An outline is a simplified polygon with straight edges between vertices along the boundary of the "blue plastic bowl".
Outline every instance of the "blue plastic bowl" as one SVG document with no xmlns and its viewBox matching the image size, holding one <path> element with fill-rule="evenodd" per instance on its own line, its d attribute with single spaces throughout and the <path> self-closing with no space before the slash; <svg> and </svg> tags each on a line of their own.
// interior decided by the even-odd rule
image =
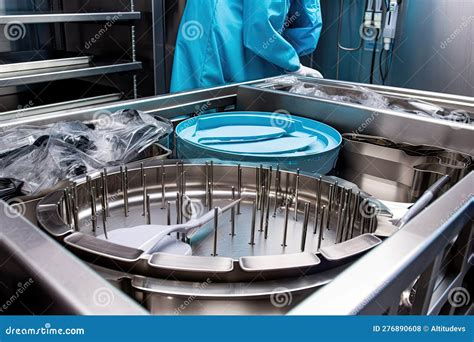
<svg viewBox="0 0 474 342">
<path fill-rule="evenodd" d="M 184 159 L 211 158 L 246 163 L 280 164 L 282 168 L 291 170 L 298 169 L 311 173 L 328 174 L 335 166 L 342 141 L 341 135 L 334 128 L 317 121 L 287 114 L 259 112 L 225 112 L 198 116 L 184 121 L 176 127 L 178 157 Z"/>
</svg>

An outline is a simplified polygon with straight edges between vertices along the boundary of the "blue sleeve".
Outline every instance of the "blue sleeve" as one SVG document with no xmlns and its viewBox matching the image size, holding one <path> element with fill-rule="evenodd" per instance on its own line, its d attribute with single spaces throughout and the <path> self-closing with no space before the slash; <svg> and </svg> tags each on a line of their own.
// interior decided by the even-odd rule
<svg viewBox="0 0 474 342">
<path fill-rule="evenodd" d="M 244 20 L 243 37 L 245 47 L 260 57 L 286 71 L 296 71 L 300 66 L 300 62 L 298 54 L 294 47 L 282 36 L 285 26 L 287 16 L 290 9 L 289 1 L 281 0 L 243 0 L 243 16 Z"/>
<path fill-rule="evenodd" d="M 283 36 L 294 48 L 300 56 L 303 56 L 312 53 L 316 48 L 322 29 L 322 20 L 320 4 L 320 0 L 293 0 L 288 14 L 287 23 L 288 28 L 284 31 Z"/>
</svg>

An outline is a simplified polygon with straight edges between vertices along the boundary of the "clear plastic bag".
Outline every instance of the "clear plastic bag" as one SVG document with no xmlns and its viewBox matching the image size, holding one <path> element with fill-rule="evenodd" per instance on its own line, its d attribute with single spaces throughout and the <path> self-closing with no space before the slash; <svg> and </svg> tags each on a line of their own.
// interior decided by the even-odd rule
<svg viewBox="0 0 474 342">
<path fill-rule="evenodd" d="M 383 96 L 378 93 L 367 88 L 357 86 L 354 88 L 358 91 L 357 95 L 348 93 L 348 95 L 333 95 L 329 94 L 321 87 L 315 84 L 311 84 L 309 87 L 305 82 L 294 83 L 289 92 L 298 94 L 314 96 L 335 101 L 349 103 L 359 104 L 373 108 L 384 109 L 388 109 L 389 105 L 388 100 Z"/>
<path fill-rule="evenodd" d="M 290 86 L 289 92 L 297 94 L 313 96 L 340 102 L 358 104 L 377 109 L 387 109 L 403 113 L 408 113 L 420 116 L 468 124 L 473 125 L 472 113 L 456 110 L 449 110 L 438 106 L 432 103 L 415 99 L 409 99 L 404 107 L 400 104 L 390 103 L 389 99 L 377 92 L 365 87 L 359 86 L 352 87 L 356 92 L 348 92 L 347 95 L 334 95 L 330 94 L 322 87 L 317 84 L 309 83 L 299 80 L 295 77 L 291 78 L 284 77 L 280 79 L 276 78 L 269 81 L 270 84 Z"/>
<path fill-rule="evenodd" d="M 173 126 L 168 120 L 151 116 L 147 114 L 132 110 L 124 110 L 119 112 L 101 115 L 101 119 L 94 124 L 88 125 L 78 121 L 66 122 L 60 122 L 50 126 L 31 128 L 14 128 L 3 133 L 0 137 L 0 146 L 7 152 L 0 156 L 0 177 L 17 179 L 24 182 L 23 191 L 32 195 L 55 186 L 61 180 L 66 179 L 109 166 L 119 165 L 132 161 L 139 153 L 168 135 L 173 131 Z M 22 140 L 16 145 L 2 139 Z M 26 146 L 24 142 L 29 142 L 36 138 L 34 142 Z"/>
<path fill-rule="evenodd" d="M 0 158 L 20 148 L 32 145 L 40 137 L 48 134 L 48 127 L 28 126 L 17 127 L 8 129 L 4 131 L 0 131 Z"/>
<path fill-rule="evenodd" d="M 43 189 L 49 188 L 55 185 L 59 181 L 61 172 L 48 152 L 49 148 L 49 138 L 43 138 L 39 141 L 37 141 L 32 145 L 20 148 L 16 151 L 10 153 L 5 157 L 0 159 L 0 177 L 5 178 L 13 178 L 24 182 L 22 189 L 23 193 L 28 194 L 32 194 Z"/>
<path fill-rule="evenodd" d="M 292 85 L 302 84 L 302 83 L 296 76 L 292 75 L 287 75 L 283 76 L 272 78 L 265 80 L 265 84 L 269 85 L 270 86 Z"/>
</svg>

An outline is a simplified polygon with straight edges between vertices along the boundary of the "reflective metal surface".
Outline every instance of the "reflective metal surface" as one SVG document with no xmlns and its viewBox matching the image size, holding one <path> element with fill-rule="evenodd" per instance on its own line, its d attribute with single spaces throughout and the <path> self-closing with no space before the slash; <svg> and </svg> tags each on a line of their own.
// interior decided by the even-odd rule
<svg viewBox="0 0 474 342">
<path fill-rule="evenodd" d="M 444 175 L 450 175 L 450 185 L 455 184 L 472 170 L 472 157 L 467 154 L 458 153 L 454 151 L 432 146 L 422 145 L 398 144 L 382 137 L 370 136 L 349 133 L 344 135 L 344 145 L 340 157 L 338 171 L 339 176 L 351 180 L 360 185 L 365 190 L 381 199 L 400 202 L 412 202 L 419 198 L 425 190 L 439 178 Z M 382 189 L 380 183 L 384 185 Z"/>
<path fill-rule="evenodd" d="M 257 89 L 253 86 L 240 86 L 238 96 L 237 109 L 269 111 L 285 110 L 291 113 L 319 120 L 336 128 L 342 133 L 356 133 L 370 135 L 381 136 L 399 143 L 407 143 L 415 145 L 430 145 L 474 155 L 474 148 L 471 143 L 474 127 L 465 124 L 394 112 L 390 110 L 373 108 L 357 104 L 348 104 L 325 99 L 300 95 L 272 89 Z M 384 87 L 393 92 L 394 88 Z"/>
<path fill-rule="evenodd" d="M 12 115 L 0 116 L 0 127 L 13 126 L 24 124 L 44 125 L 63 120 L 72 120 L 91 121 L 95 119 L 95 114 L 102 112 L 113 112 L 124 109 L 131 108 L 145 112 L 176 120 L 180 118 L 200 113 L 203 109 L 208 110 L 230 106 L 234 106 L 236 103 L 238 85 L 229 85 L 220 87 L 192 91 L 180 94 L 170 94 L 133 100 L 123 101 L 116 103 L 65 111 L 52 112 L 42 115 L 33 115 L 25 114 L 20 111 Z"/>
<path fill-rule="evenodd" d="M 470 173 L 442 197 L 436 201 L 403 228 L 380 246 L 359 260 L 330 284 L 311 296 L 293 310 L 290 314 L 299 315 L 396 314 L 399 308 L 399 295 L 422 273 L 422 278 L 416 282 L 418 290 L 415 296 L 413 314 L 451 314 L 458 310 L 469 310 L 469 301 L 459 305 L 453 302 L 453 289 L 463 287 L 467 290 L 472 279 L 466 278 L 474 258 L 472 241 L 474 208 L 474 173 Z M 355 282 L 357 279 L 357 292 L 347 291 L 347 284 Z"/>
<path fill-rule="evenodd" d="M 90 198 L 82 189 L 79 195 L 82 205 L 77 221 L 88 228 L 77 233 L 73 217 L 69 227 L 64 203 L 61 215 L 57 209 L 64 192 L 58 193 L 48 209 L 52 211 L 50 231 L 59 235 L 65 234 L 68 248 L 86 261 L 104 277 L 122 288 L 152 312 L 160 314 L 257 314 L 285 313 L 315 289 L 331 281 L 344 269 L 348 268 L 357 257 L 337 261 L 339 253 L 326 249 L 328 241 L 344 241 L 350 229 L 340 229 L 351 225 L 352 216 L 346 214 L 347 220 L 339 220 L 333 215 L 329 224 L 330 230 L 325 227 L 329 211 L 338 210 L 328 202 L 329 186 L 323 188 L 317 216 L 313 209 L 318 200 L 316 179 L 307 183 L 308 189 L 302 184 L 297 193 L 300 199 L 298 221 L 294 218 L 294 203 L 282 203 L 276 207 L 277 218 L 273 219 L 274 186 L 270 192 L 270 214 L 268 236 L 272 246 L 268 251 L 283 256 L 294 255 L 298 262 L 305 223 L 305 207 L 303 201 L 309 200 L 311 205 L 304 253 L 310 253 L 321 261 L 305 259 L 306 268 L 290 271 L 266 260 L 267 254 L 264 249 L 266 215 L 263 215 L 263 232 L 259 232 L 262 212 L 255 208 L 255 220 L 252 221 L 256 191 L 262 189 L 256 186 L 257 180 L 255 168 L 251 167 L 242 177 L 250 182 L 250 200 L 245 200 L 236 217 L 234 237 L 245 242 L 233 251 L 231 217 L 230 211 L 219 218 L 218 230 L 214 231 L 212 222 L 207 228 L 211 234 L 204 234 L 202 249 L 195 246 L 204 262 L 186 257 L 177 258 L 156 254 L 149 255 L 135 249 L 124 255 L 123 246 L 113 246 L 103 239 L 99 245 L 92 231 Z M 283 94 L 273 90 L 252 88 L 246 85 L 227 86 L 124 102 L 117 104 L 36 116 L 11 117 L 0 126 L 27 123 L 50 123 L 60 120 L 91 120 L 98 111 L 132 108 L 167 117 L 176 122 L 187 116 L 202 114 L 201 108 L 208 110 L 224 107 L 240 110 L 270 110 L 285 109 L 292 113 L 321 120 L 345 133 L 355 132 L 362 126 L 366 135 L 381 136 L 397 143 L 428 144 L 469 154 L 472 150 L 472 129 L 458 124 L 385 111 L 374 111 L 362 106 L 349 107 L 294 95 Z M 395 278 L 403 279 L 403 292 L 421 272 L 419 267 L 413 270 L 404 261 L 416 256 L 421 258 L 426 269 L 425 248 L 441 253 L 443 248 L 431 239 L 431 228 L 422 228 L 432 215 L 435 202 L 398 232 L 367 253 L 371 255 L 408 229 L 408 233 L 390 248 L 400 249 L 401 256 L 381 272 L 372 262 L 360 267 L 371 268 L 377 282 L 388 284 Z M 181 184 L 175 172 L 170 172 L 164 179 L 164 197 L 161 188 L 160 163 L 144 164 L 145 170 L 157 166 L 156 171 L 146 175 L 147 185 L 146 194 L 150 196 L 151 223 L 175 223 L 177 217 L 175 208 L 176 194 Z M 142 216 L 145 204 L 140 165 L 130 166 L 129 176 L 128 217 L 124 218 L 124 200 L 122 192 L 118 191 L 118 200 L 109 198 L 109 209 L 111 216 L 107 217 L 106 230 L 113 229 L 115 222 L 145 225 L 148 217 Z M 214 178 L 215 186 L 211 195 L 213 206 L 228 204 L 232 197 L 232 186 L 239 189 L 238 172 L 229 166 L 229 177 Z M 199 172 L 186 172 L 186 192 L 209 204 L 209 188 L 204 187 L 206 174 L 204 165 L 200 163 Z M 464 199 L 457 196 L 451 197 L 449 191 L 438 200 L 446 199 L 452 205 L 438 210 L 450 227 L 450 217 L 456 217 L 456 206 L 463 206 Z M 365 273 L 357 272 L 344 282 L 345 295 L 351 293 L 356 299 L 364 298 L 370 286 L 365 287 L 360 297 L 358 291 L 347 291 L 348 285 L 355 287 L 371 280 L 360 276 Z M 388 217 L 380 214 L 377 230 L 384 238 L 396 232 Z M 107 173 L 116 180 L 108 182 L 109 194 L 113 195 L 120 186 L 119 169 Z M 102 204 L 99 190 L 96 200 L 97 218 L 96 234 L 103 234 L 101 210 Z M 435 305 L 441 313 L 447 294 L 442 280 L 436 288 L 443 296 L 436 296 Z M 289 305 L 275 306 L 271 299 L 278 295 L 289 295 L 291 299 Z M 389 310 L 397 313 L 399 295 L 388 287 L 386 297 L 398 303 Z M 329 175 L 325 179 L 334 190 L 335 182 L 347 188 L 351 184 Z M 455 265 L 464 264 L 455 284 L 459 284 L 469 268 L 468 264 L 457 259 Z M 262 259 L 244 259 L 259 256 L 246 254 L 252 246 L 252 230 L 254 234 L 254 250 L 259 251 Z M 296 195 L 293 170 L 288 189 L 294 199 Z M 212 256 L 214 240 L 217 231 L 217 256 Z M 94 182 L 100 190 L 100 173 L 94 175 Z M 292 253 L 282 254 L 286 230 L 286 247 Z M 464 182 L 471 176 L 466 176 L 461 182 L 464 189 L 472 188 Z M 364 222 L 367 230 L 375 223 L 369 219 Z M 472 239 L 463 231 L 460 242 Z M 369 246 L 378 244 L 380 240 L 370 238 Z M 372 305 L 366 312 L 379 313 Z M 385 87 L 386 92 L 400 92 L 396 89 Z M 440 101 L 449 101 L 447 96 L 439 95 Z M 240 264 L 241 259 L 249 271 L 244 271 Z M 241 186 L 246 189 L 248 181 L 241 181 Z M 353 247 L 349 246 L 345 251 L 348 256 Z M 321 224 L 314 227 L 315 216 Z M 286 185 L 283 178 L 281 185 L 286 192 Z M 288 212 L 288 225 L 285 231 L 286 216 Z M 465 192 L 466 197 L 471 198 L 472 194 Z M 345 246 L 343 242 L 332 246 Z M 324 249 L 329 259 L 322 254 Z M 446 252 L 455 253 L 457 249 Z"/>
<path fill-rule="evenodd" d="M 372 213 L 373 225 L 369 224 L 364 208 L 369 203 L 367 197 L 353 188 L 343 187 L 344 182 L 324 177 L 314 178 L 301 174 L 267 169 L 262 167 L 230 166 L 213 163 L 199 164 L 183 164 L 170 162 L 144 164 L 143 168 L 130 165 L 124 168 L 107 170 L 107 178 L 94 174 L 75 180 L 65 191 L 60 190 L 47 195 L 38 205 L 38 223 L 50 234 L 62 240 L 80 255 L 91 253 L 88 259 L 99 256 L 105 260 L 95 263 L 110 265 L 107 259 L 126 264 L 138 263 L 136 267 L 139 274 L 154 276 L 156 269 L 178 271 L 194 279 L 201 279 L 209 276 L 196 273 L 196 267 L 208 270 L 205 274 L 215 272 L 207 261 L 209 256 L 215 255 L 217 272 L 222 273 L 222 265 L 227 263 L 228 258 L 235 260 L 235 271 L 228 269 L 229 274 L 220 275 L 218 279 L 250 279 L 254 273 L 271 277 L 292 276 L 304 269 L 311 272 L 333 267 L 327 263 L 318 267 L 320 260 L 313 255 L 299 252 L 317 253 L 319 248 L 336 244 L 331 249 L 340 254 L 340 260 L 349 258 L 367 250 L 368 245 L 355 244 L 350 248 L 342 243 L 364 233 L 373 233 L 376 229 L 376 212 Z M 164 226 L 169 225 L 168 213 L 162 206 L 164 188 L 165 202 L 171 203 L 170 214 L 172 220 L 179 224 L 191 221 L 219 207 L 224 208 L 235 196 L 236 178 L 240 172 L 242 179 L 240 214 L 235 215 L 235 229 L 232 235 L 229 211 L 222 214 L 216 227 L 211 223 L 177 238 L 190 243 L 193 257 L 178 257 L 176 268 L 172 269 L 169 257 L 165 263 L 162 256 L 149 256 L 153 251 L 141 250 L 113 239 L 115 229 L 141 226 L 145 228 L 148 222 Z M 320 206 L 327 206 L 327 221 L 315 222 L 318 197 Z M 258 209 L 259 223 L 255 228 L 250 215 L 255 200 L 261 203 Z M 150 219 L 143 215 L 144 188 L 150 201 Z M 306 219 L 296 221 L 297 215 L 303 216 L 303 206 L 296 206 L 296 200 L 306 204 Z M 324 238 L 321 246 L 317 227 L 324 225 Z M 251 229 L 258 229 L 251 244 Z M 283 230 L 286 226 L 288 229 L 283 247 Z M 288 225 L 284 222 L 289 215 L 292 219 Z M 275 215 L 270 215 L 277 200 Z M 72 193 L 72 198 L 65 197 L 64 193 Z M 289 208 L 290 212 L 282 212 L 283 207 Z M 308 233 L 308 224 L 315 229 Z"/>
<path fill-rule="evenodd" d="M 145 305 L 154 309 L 157 301 L 161 307 L 162 296 L 172 297 L 174 304 L 188 296 L 199 297 L 203 302 L 210 301 L 208 312 L 217 312 L 220 305 L 215 299 L 239 300 L 240 305 L 227 313 L 251 312 L 256 297 L 267 303 L 275 294 L 276 284 L 284 285 L 285 289 L 276 292 L 289 293 L 297 298 L 302 294 L 329 281 L 342 267 L 348 265 L 360 254 L 371 248 L 370 244 L 358 243 L 357 236 L 363 233 L 364 240 L 376 229 L 376 211 L 371 214 L 373 219 L 370 223 L 363 208 L 368 202 L 365 194 L 358 192 L 355 186 L 334 177 L 315 178 L 303 174 L 257 166 L 222 165 L 217 163 L 190 164 L 168 161 L 130 165 L 116 169 L 108 169 L 105 184 L 104 172 L 77 179 L 64 191 L 56 191 L 45 197 L 38 205 L 38 223 L 49 233 L 65 243 L 68 248 L 86 261 L 114 272 L 130 271 L 115 280 L 125 277 L 132 279 L 130 294 L 145 298 Z M 220 216 L 218 222 L 212 222 L 183 236 L 172 234 L 176 246 L 184 241 L 190 244 L 193 255 L 172 255 L 180 252 L 168 244 L 160 251 L 133 248 L 124 243 L 114 241 L 114 230 L 125 227 L 148 227 L 147 223 L 158 225 L 191 222 L 195 216 L 199 217 L 216 207 L 225 208 L 238 194 L 241 198 L 239 213 L 229 210 Z M 324 209 L 326 219 L 322 220 L 315 210 L 317 203 Z M 150 202 L 144 216 L 143 197 L 145 193 Z M 279 312 L 267 305 L 263 312 L 274 313 Z M 332 246 L 326 253 L 331 258 L 323 258 L 323 249 Z M 372 247 L 381 241 L 373 235 Z M 155 312 L 173 314 L 157 307 Z M 310 204 L 296 206 L 296 200 Z M 195 309 L 189 308 L 186 313 L 197 313 Z M 234 231 L 230 221 L 233 216 L 235 221 Z M 167 206 L 162 206 L 164 193 Z M 252 213 L 253 208 L 258 208 L 255 217 Z M 357 243 L 348 244 L 353 238 Z"/>
<path fill-rule="evenodd" d="M 15 15 L 0 15 L 0 24 L 7 24 L 13 21 L 20 22 L 26 24 L 53 23 L 64 22 L 70 23 L 73 22 L 89 22 L 110 21 L 110 18 L 117 17 L 117 21 L 137 20 L 141 18 L 140 12 L 101 12 L 97 13 L 50 13 L 46 14 L 42 13 L 21 14 Z"/>
<path fill-rule="evenodd" d="M 142 96 L 155 94 L 154 79 L 150 72 L 158 59 L 154 57 L 153 40 L 154 30 L 149 29 L 154 25 L 152 6 L 160 1 L 132 0 L 123 3 L 97 0 L 92 3 L 82 3 L 61 0 L 36 2 L 20 1 L 0 1 L 0 21 L 5 25 L 5 32 L 12 28 L 11 35 L 19 34 L 12 39 L 7 33 L 0 37 L 0 60 L 19 55 L 31 57 L 11 60 L 0 68 L 4 71 L 0 78 L 0 94 L 9 96 L 1 96 L 0 101 L 0 111 L 6 111 L 39 108 L 38 112 L 46 112 L 47 108 L 40 108 L 44 104 L 60 103 L 63 97 L 50 92 L 51 88 L 59 88 L 58 94 L 73 93 L 75 98 L 67 100 L 121 93 L 120 99 L 137 98 L 139 93 Z M 64 103 L 53 110 L 77 108 Z M 61 55 L 65 55 L 67 59 L 49 58 L 43 55 Z M 148 70 L 139 75 L 139 71 L 144 67 Z M 108 101 L 92 101 L 94 105 Z M 69 80 L 68 86 L 64 88 L 64 80 Z M 89 85 L 84 89 L 80 85 L 84 83 Z"/>
<path fill-rule="evenodd" d="M 326 259 L 331 260 L 339 260 L 345 258 L 349 255 L 354 255 L 363 250 L 368 250 L 378 245 L 382 242 L 379 238 L 370 234 L 365 234 L 357 237 L 351 240 L 344 242 L 339 245 L 340 248 L 336 249 L 331 246 L 321 248 L 321 253 Z"/>
<path fill-rule="evenodd" d="M 0 55 L 0 73 L 18 72 L 25 71 L 29 71 L 33 72 L 38 69 L 58 68 L 79 65 L 87 65 L 92 60 L 92 56 L 55 56 L 56 58 L 45 59 L 41 58 L 35 58 L 43 54 L 42 52 L 35 51 L 29 52 L 3 54 Z"/>
<path fill-rule="evenodd" d="M 58 70 L 58 68 L 42 69 L 36 73 L 20 74 L 16 72 L 5 73 L 1 74 L 0 81 L 0 87 L 9 87 L 19 85 L 30 84 L 54 81 L 74 78 L 78 78 L 124 72 L 138 70 L 142 67 L 140 62 L 118 62 L 114 64 L 108 62 L 94 66 L 87 65 L 85 66 L 76 66 L 62 67 L 63 69 Z"/>
<path fill-rule="evenodd" d="M 387 109 L 409 114 L 429 116 L 428 114 L 441 119 L 455 121 L 456 118 L 449 116 L 450 112 L 458 112 L 458 119 L 460 122 L 467 123 L 474 121 L 474 98 L 469 96 L 453 95 L 441 93 L 436 93 L 424 91 L 390 87 L 378 85 L 336 81 L 328 79 L 307 78 L 301 77 L 282 77 L 274 80 L 256 84 L 257 87 L 291 92 L 297 94 L 319 97 L 323 99 L 328 99 L 333 98 L 342 104 L 360 104 L 375 109 Z"/>
<path fill-rule="evenodd" d="M 0 202 L 1 217 L 0 222 L 0 270 L 2 285 L 0 289 L 0 297 L 5 304 L 17 292 L 19 284 L 29 284 L 28 288 L 22 285 L 23 292 L 19 300 L 5 310 L 5 314 L 66 314 L 111 315 L 125 314 L 132 315 L 143 315 L 147 312 L 108 283 L 98 275 L 45 234 L 23 218 L 20 213 L 8 208 L 4 202 Z M 103 304 L 106 297 L 106 305 Z"/>
<path fill-rule="evenodd" d="M 34 107 L 23 109 L 23 113 L 26 115 L 32 115 L 47 114 L 53 112 L 72 109 L 77 108 L 81 108 L 89 106 L 97 105 L 114 102 L 121 100 L 124 94 L 119 93 L 110 94 L 90 97 L 88 97 L 81 99 L 50 104 L 42 106 Z M 17 114 L 17 110 L 13 111 L 7 111 L 0 113 L 0 115 L 5 115 L 9 116 Z"/>
</svg>

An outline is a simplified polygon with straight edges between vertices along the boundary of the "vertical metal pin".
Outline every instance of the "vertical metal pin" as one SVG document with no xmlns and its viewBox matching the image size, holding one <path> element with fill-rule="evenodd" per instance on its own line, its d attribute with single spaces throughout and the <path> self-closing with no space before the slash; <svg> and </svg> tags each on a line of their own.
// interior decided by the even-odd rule
<svg viewBox="0 0 474 342">
<path fill-rule="evenodd" d="M 102 212 L 102 220 L 104 235 L 107 240 L 108 238 L 106 223 L 106 212 L 104 209 Z"/>
<path fill-rule="evenodd" d="M 310 207 L 310 203 L 308 202 L 306 202 L 304 206 L 304 216 L 302 233 L 301 242 L 301 252 L 304 252 L 306 243 L 307 232 L 309 220 Z"/>
<path fill-rule="evenodd" d="M 213 205 L 213 200 L 212 195 L 213 197 L 214 183 L 214 164 L 212 160 L 211 159 L 210 166 L 210 195 L 211 193 L 210 202 L 210 206 L 212 209 Z"/>
<path fill-rule="evenodd" d="M 105 223 L 106 219 L 107 221 L 106 210 L 106 204 L 105 185 L 105 178 L 103 173 L 102 171 L 100 175 L 101 183 L 101 199 L 100 197 L 101 203 L 101 209 L 102 219 L 105 225 Z"/>
<path fill-rule="evenodd" d="M 167 224 L 168 226 L 171 225 L 171 204 L 169 201 L 166 203 L 167 217 Z"/>
<path fill-rule="evenodd" d="M 142 203 L 143 203 L 142 208 L 142 216 L 146 217 L 146 176 L 145 174 L 143 162 L 141 162 L 140 165 L 140 173 L 142 190 L 143 194 Z"/>
<path fill-rule="evenodd" d="M 162 205 L 162 209 L 166 208 L 165 207 L 166 191 L 166 185 L 165 180 L 166 174 L 164 170 L 164 167 L 162 167 L 161 178 L 161 193 Z"/>
<path fill-rule="evenodd" d="M 100 188 L 101 204 L 101 208 L 102 212 L 106 212 L 106 197 L 105 180 L 105 176 L 103 172 L 101 172 L 100 175 Z"/>
<path fill-rule="evenodd" d="M 288 245 L 286 244 L 287 240 L 288 223 L 289 217 L 289 203 L 288 200 L 285 204 L 285 215 L 284 226 L 283 239 L 282 246 L 285 247 Z"/>
<path fill-rule="evenodd" d="M 263 166 L 264 165 L 260 164 L 258 175 L 259 179 L 258 178 L 259 189 L 265 189 L 265 185 L 263 181 L 264 174 L 263 173 Z M 264 194 L 264 191 L 260 191 L 259 196 L 259 210 L 263 210 L 264 202 L 263 204 L 264 198 L 263 199 Z"/>
<path fill-rule="evenodd" d="M 333 204 L 333 200 L 334 184 L 330 184 L 328 190 L 328 208 L 327 223 L 328 221 L 327 228 L 329 229 L 331 217 L 331 213 Z"/>
<path fill-rule="evenodd" d="M 125 217 L 129 216 L 128 215 L 129 210 L 128 205 L 129 207 L 128 198 L 128 191 L 129 187 L 128 180 L 128 168 L 129 167 L 125 166 L 124 171 L 124 189 L 123 193 L 124 201 L 124 205 Z"/>
<path fill-rule="evenodd" d="M 218 230 L 218 222 L 219 210 L 216 206 L 216 208 L 214 208 L 214 236 L 213 247 L 213 251 L 212 256 L 217 256 L 217 248 Z"/>
<path fill-rule="evenodd" d="M 209 164 L 206 160 L 205 165 L 205 206 L 208 206 L 210 209 L 209 200 L 209 185 L 210 181 L 209 174 Z"/>
<path fill-rule="evenodd" d="M 329 208 L 327 208 L 326 211 L 326 217 L 325 221 L 321 222 L 324 223 L 325 223 L 326 227 L 326 229 L 330 230 L 329 229 L 330 221 L 330 215 Z"/>
<path fill-rule="evenodd" d="M 176 224 L 180 224 L 181 223 L 180 218 L 181 217 L 180 213 L 181 207 L 181 202 L 180 204 L 181 197 L 179 192 L 177 192 L 176 195 Z"/>
<path fill-rule="evenodd" d="M 258 167 L 255 168 L 256 181 L 255 179 L 256 189 L 256 196 L 257 210 L 260 210 L 260 187 L 261 189 L 260 180 L 260 172 Z"/>
<path fill-rule="evenodd" d="M 268 238 L 269 228 L 269 221 L 270 203 L 270 198 L 268 195 L 266 202 L 266 210 L 265 219 L 264 234 L 264 238 L 266 239 Z"/>
<path fill-rule="evenodd" d="M 342 242 L 346 241 L 348 239 L 347 235 L 348 236 L 350 228 L 350 222 L 352 210 L 352 190 L 347 189 L 347 194 L 345 204 L 346 211 L 345 212 L 345 218 L 344 222 L 342 238 Z"/>
<path fill-rule="evenodd" d="M 277 164 L 275 179 L 275 199 L 274 206 L 273 217 L 276 217 L 278 205 L 278 201 L 280 184 L 281 180 L 280 181 L 281 176 L 279 168 L 279 164 Z"/>
<path fill-rule="evenodd" d="M 317 180 L 317 191 L 316 195 L 315 212 L 315 220 L 314 225 L 313 234 L 316 234 L 317 230 L 318 222 L 319 216 L 320 218 L 319 212 L 320 214 L 321 196 L 321 188 L 322 178 L 320 175 L 319 178 Z"/>
<path fill-rule="evenodd" d="M 233 236 L 235 236 L 235 206 L 232 206 L 231 211 L 231 231 L 230 235 Z M 232 201 L 235 201 L 235 188 L 236 187 L 232 186 Z"/>
<path fill-rule="evenodd" d="M 95 187 L 91 187 L 90 197 L 91 205 L 91 217 L 92 227 L 92 231 L 95 232 L 97 227 L 97 219 L 96 206 Z"/>
<path fill-rule="evenodd" d="M 150 200 L 150 195 L 147 194 L 146 197 L 146 222 L 149 226 L 151 223 L 151 217 Z"/>
<path fill-rule="evenodd" d="M 181 224 L 180 217 L 181 219 L 180 211 L 182 207 L 182 204 L 180 203 L 181 199 L 180 193 L 178 191 L 176 194 L 176 199 L 175 203 L 176 207 L 176 224 Z M 178 231 L 176 234 L 176 238 L 179 239 L 180 239 L 180 234 Z"/>
<path fill-rule="evenodd" d="M 269 223 L 270 205 L 270 188 L 267 193 L 266 202 L 266 207 L 264 231 L 264 238 L 267 239 L 268 237 L 269 227 Z"/>
<path fill-rule="evenodd" d="M 79 220 L 78 207 L 76 207 L 78 206 L 74 207 L 74 223 L 75 231 L 78 232 L 80 231 L 79 224 Z"/>
<path fill-rule="evenodd" d="M 345 213 L 347 211 L 345 208 L 345 193 L 344 188 L 340 187 L 338 190 L 339 197 L 337 209 L 338 220 L 337 227 L 340 225 L 339 231 L 336 232 L 337 238 L 336 242 L 339 243 L 341 242 L 342 238 L 344 225 Z"/>
<path fill-rule="evenodd" d="M 296 175 L 295 194 L 294 214 L 294 217 L 295 221 L 298 221 L 298 214 L 299 196 L 299 184 L 300 174 L 300 170 L 298 167 Z"/>
<path fill-rule="evenodd" d="M 319 231 L 318 242 L 317 251 L 319 251 L 320 250 L 323 238 L 324 226 L 324 222 L 326 210 L 326 206 L 324 205 L 322 206 L 321 215 L 321 221 Z"/>
<path fill-rule="evenodd" d="M 208 205 L 209 211 L 212 210 L 213 206 L 213 193 L 211 184 L 209 181 L 208 192 Z"/>
<path fill-rule="evenodd" d="M 105 203 L 106 217 L 108 217 L 110 216 L 109 203 L 109 196 L 108 177 L 108 173 L 106 168 L 105 167 L 103 171 L 104 173 L 104 189 Z"/>
<path fill-rule="evenodd" d="M 270 194 L 271 188 L 272 178 L 273 172 L 273 168 L 271 165 L 268 170 L 267 185 L 268 195 Z"/>
<path fill-rule="evenodd" d="M 69 190 L 67 187 L 63 192 L 63 196 L 65 207 L 66 217 L 66 221 L 68 225 L 71 225 L 72 221 L 71 209 L 70 205 L 69 196 Z"/>
<path fill-rule="evenodd" d="M 353 203 L 355 196 L 355 194 L 351 191 L 353 190 L 349 190 L 349 194 L 347 204 L 346 216 L 345 234 L 343 238 L 343 241 L 350 239 L 349 234 L 350 234 L 352 215 L 353 209 L 354 203 Z"/>
<path fill-rule="evenodd" d="M 251 245 L 255 245 L 255 236 L 256 220 L 256 216 L 257 206 L 256 201 L 253 201 L 252 206 L 252 216 L 251 231 L 251 235 L 249 244 Z"/>
<path fill-rule="evenodd" d="M 331 209 L 333 210 L 333 211 L 338 209 L 337 204 L 338 204 L 337 202 L 339 191 L 339 187 L 337 179 L 334 184 L 333 193 L 332 203 L 333 205 Z"/>
<path fill-rule="evenodd" d="M 344 200 L 344 207 L 347 208 L 348 208 L 350 200 L 350 196 L 351 192 L 350 189 L 346 188 L 345 187 L 344 193 L 345 191 Z"/>
<path fill-rule="evenodd" d="M 242 197 L 242 169 L 240 164 L 238 164 L 237 174 L 238 180 L 238 199 L 241 199 Z M 237 205 L 237 214 L 240 215 L 241 213 L 241 203 L 239 200 L 239 203 Z"/>
<path fill-rule="evenodd" d="M 260 203 L 260 210 L 261 208 L 260 217 L 260 227 L 259 232 L 263 232 L 264 231 L 264 227 L 265 207 L 264 208 L 265 203 L 261 203 L 265 201 L 264 191 L 265 193 L 265 186 L 261 186 Z"/>
<path fill-rule="evenodd" d="M 120 173 L 121 189 L 122 193 L 124 190 L 124 181 L 125 183 L 124 171 L 123 166 L 120 166 Z"/>
<path fill-rule="evenodd" d="M 266 199 L 265 206 L 266 204 L 265 213 L 265 217 L 264 234 L 264 238 L 267 239 L 268 237 L 269 224 L 270 204 L 270 194 L 271 190 L 272 174 L 272 167 L 271 165 L 268 171 L 267 186 Z"/>
<path fill-rule="evenodd" d="M 185 219 L 185 213 L 184 211 L 186 207 L 187 203 L 187 198 L 186 200 L 184 194 L 181 193 L 180 196 L 180 205 L 181 203 L 180 210 L 180 223 L 184 223 Z"/>
<path fill-rule="evenodd" d="M 339 241 L 339 242 L 343 242 L 345 241 L 345 237 L 347 233 L 347 230 L 348 220 L 350 216 L 350 213 L 348 216 L 348 207 L 345 207 L 343 210 L 343 214 L 341 231 L 341 235 Z"/>
<path fill-rule="evenodd" d="M 74 209 L 76 205 L 75 203 L 74 188 L 69 188 L 68 193 L 68 199 L 70 214 L 70 225 L 72 225 L 74 220 Z"/>
<path fill-rule="evenodd" d="M 143 195 L 142 193 L 143 199 L 142 197 L 143 203 L 143 216 L 146 216 L 146 205 L 147 191 L 146 178 L 146 174 L 143 174 L 142 177 L 142 189 Z"/>
</svg>

